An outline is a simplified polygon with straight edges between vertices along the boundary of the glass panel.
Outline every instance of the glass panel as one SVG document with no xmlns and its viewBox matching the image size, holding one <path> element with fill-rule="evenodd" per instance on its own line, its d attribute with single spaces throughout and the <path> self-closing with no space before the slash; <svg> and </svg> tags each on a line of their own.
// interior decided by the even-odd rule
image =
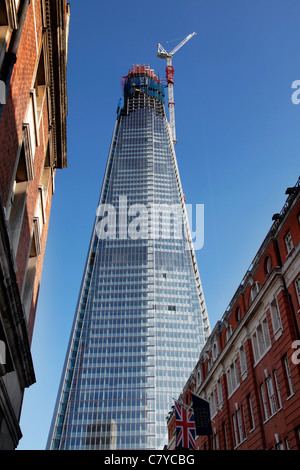
<svg viewBox="0 0 300 470">
<path fill-rule="evenodd" d="M 166 417 L 173 403 L 172 398 L 178 396 L 196 363 L 205 340 L 200 300 L 190 253 L 183 236 L 175 239 L 167 217 L 151 217 L 153 204 L 181 205 L 163 105 L 162 97 L 151 97 L 146 108 L 142 97 L 132 88 L 127 89 L 128 96 L 118 119 L 100 200 L 108 210 L 112 205 L 117 211 L 105 211 L 97 216 L 77 313 L 56 419 L 64 424 L 53 433 L 52 448 L 61 449 L 160 449 L 167 441 Z M 103 227 L 104 216 L 110 224 L 116 215 L 117 220 L 115 236 L 110 238 L 102 231 L 103 238 L 98 238 L 96 228 Z M 139 219 L 143 205 L 149 217 Z M 127 209 L 136 216 L 126 218 Z"/>
</svg>

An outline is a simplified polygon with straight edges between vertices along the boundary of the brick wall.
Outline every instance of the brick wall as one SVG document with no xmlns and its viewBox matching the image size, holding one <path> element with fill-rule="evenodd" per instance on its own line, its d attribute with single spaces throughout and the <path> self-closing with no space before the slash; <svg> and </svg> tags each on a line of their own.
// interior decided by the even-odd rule
<svg viewBox="0 0 300 470">
<path fill-rule="evenodd" d="M 275 217 L 275 221 L 221 320 L 215 327 L 202 351 L 198 362 L 183 390 L 180 399 L 184 404 L 189 396 L 189 390 L 194 390 L 198 395 L 211 401 L 212 436 L 199 436 L 196 443 L 198 449 L 231 449 L 245 450 L 268 449 L 300 449 L 300 413 L 299 409 L 300 387 L 300 366 L 293 359 L 292 341 L 299 340 L 299 321 L 300 307 L 295 285 L 300 273 L 300 186 L 298 181 L 279 216 Z M 174 413 L 170 412 L 168 425 L 169 429 L 169 448 L 175 448 L 175 420 Z M 231 365 L 235 360 L 237 364 L 234 387 L 229 387 Z M 289 230 L 293 244 L 288 249 L 285 238 Z M 245 348 L 246 370 L 242 367 L 242 359 L 241 347 Z M 222 397 L 218 395 L 217 380 L 221 381 Z M 212 393 L 216 394 L 217 410 L 213 408 Z M 213 353 L 213 349 L 217 343 L 219 348 L 217 358 Z M 259 287 L 253 298 L 250 297 L 257 282 Z M 225 441 L 224 426 L 226 430 L 226 443 Z M 279 312 L 279 324 L 276 308 Z M 188 400 L 190 407 L 192 402 Z"/>
<path fill-rule="evenodd" d="M 20 0 L 18 4 L 17 23 L 11 24 L 11 15 L 7 15 L 7 29 L 6 44 L 0 40 L 0 47 L 6 47 L 5 55 L 0 50 L 0 79 L 9 83 L 5 105 L 0 103 L 0 191 L 3 208 L 0 228 L 5 232 L 10 259 L 0 259 L 0 283 L 3 278 L 3 267 L 10 266 L 11 278 L 0 286 L 4 295 L 7 284 L 13 287 L 10 293 L 9 303 L 0 297 L 0 339 L 8 342 L 7 349 L 11 352 L 10 371 L 6 370 L 7 379 L 4 386 L 0 375 L 0 449 L 10 449 L 16 447 L 21 432 L 18 426 L 24 389 L 34 383 L 35 379 L 30 347 L 32 339 L 49 224 L 53 191 L 53 182 L 56 168 L 66 168 L 66 116 L 67 112 L 66 77 L 66 67 L 69 7 L 64 0 Z M 14 8 L 15 2 L 1 2 L 1 8 Z M 10 60 L 16 53 L 16 59 L 10 76 Z M 16 40 L 21 33 L 20 41 Z M 15 293 L 13 299 L 11 292 Z"/>
</svg>

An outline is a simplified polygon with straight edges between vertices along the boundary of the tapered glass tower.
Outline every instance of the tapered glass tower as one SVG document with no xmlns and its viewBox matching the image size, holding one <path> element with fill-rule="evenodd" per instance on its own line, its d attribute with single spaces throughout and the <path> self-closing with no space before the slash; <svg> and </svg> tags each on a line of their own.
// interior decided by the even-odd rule
<svg viewBox="0 0 300 470">
<path fill-rule="evenodd" d="M 209 326 L 198 268 L 187 222 L 186 208 L 182 192 L 170 128 L 165 114 L 164 89 L 158 78 L 148 66 L 133 66 L 124 81 L 124 105 L 119 106 L 105 173 L 68 349 L 47 446 L 51 449 L 162 449 L 167 430 L 166 418 L 174 397 L 178 396 L 196 362 L 209 331 Z"/>
</svg>

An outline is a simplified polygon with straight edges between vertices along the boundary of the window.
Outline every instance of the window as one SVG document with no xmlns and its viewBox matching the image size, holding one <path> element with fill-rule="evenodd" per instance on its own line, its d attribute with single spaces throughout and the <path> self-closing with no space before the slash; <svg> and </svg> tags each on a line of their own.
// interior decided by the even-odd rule
<svg viewBox="0 0 300 470">
<path fill-rule="evenodd" d="M 261 393 L 261 397 L 263 406 L 264 414 L 264 418 L 266 421 L 269 417 L 269 415 L 267 403 L 266 399 L 265 392 L 264 384 L 261 384 L 260 389 Z"/>
<path fill-rule="evenodd" d="M 254 361 L 257 362 L 260 356 L 259 350 L 258 350 L 257 333 L 255 332 L 252 336 L 252 341 L 254 357 Z"/>
<path fill-rule="evenodd" d="M 46 76 L 45 72 L 44 51 L 44 47 L 42 47 L 38 66 L 36 76 L 34 87 L 36 99 L 37 122 L 37 126 L 39 123 L 45 94 L 46 86 Z"/>
<path fill-rule="evenodd" d="M 42 181 L 46 182 L 45 183 L 45 187 L 42 183 L 38 188 L 38 192 L 37 203 L 36 207 L 35 216 L 38 220 L 39 225 L 39 229 L 40 237 L 42 234 L 43 226 L 46 222 L 46 204 L 48 188 L 48 184 L 49 180 L 47 182 L 47 174 L 49 177 L 49 172 L 44 170 L 43 175 Z"/>
<path fill-rule="evenodd" d="M 236 321 L 238 323 L 240 322 L 241 318 L 241 311 L 239 307 L 237 307 L 235 315 Z"/>
<path fill-rule="evenodd" d="M 235 360 L 231 365 L 227 372 L 227 376 L 228 392 L 230 396 L 236 389 L 239 385 L 239 374 L 237 361 Z"/>
<path fill-rule="evenodd" d="M 216 415 L 218 410 L 217 406 L 216 393 L 214 387 L 209 397 L 210 412 L 211 416 L 212 417 Z"/>
<path fill-rule="evenodd" d="M 34 178 L 33 157 L 31 144 L 30 139 L 30 132 L 29 125 L 25 123 L 23 125 L 23 135 L 24 157 L 24 161 L 23 166 L 27 176 L 28 181 L 29 180 L 33 180 Z"/>
<path fill-rule="evenodd" d="M 289 443 L 288 438 L 285 438 L 285 440 L 286 450 L 290 450 L 290 446 Z"/>
<path fill-rule="evenodd" d="M 29 139 L 33 158 L 34 158 L 36 146 L 39 146 L 39 134 L 38 130 L 45 93 L 46 87 L 46 75 L 45 71 L 44 50 L 44 46 L 42 46 L 40 57 L 35 79 L 34 86 L 30 91 L 30 95 L 28 107 L 26 116 L 25 120 L 25 124 L 28 128 Z"/>
<path fill-rule="evenodd" d="M 283 360 L 286 380 L 288 392 L 288 397 L 289 397 L 294 394 L 293 386 L 292 381 L 290 369 L 288 359 L 286 355 Z"/>
<path fill-rule="evenodd" d="M 250 394 L 247 397 L 248 413 L 249 415 L 250 431 L 255 427 L 254 415 L 253 411 L 252 400 Z"/>
<path fill-rule="evenodd" d="M 34 158 L 36 146 L 39 144 L 38 138 L 37 123 L 37 117 L 36 98 L 35 89 L 32 89 L 30 93 L 29 103 L 28 106 L 27 113 L 25 118 L 24 125 L 27 128 L 28 140 L 32 157 Z"/>
<path fill-rule="evenodd" d="M 221 378 L 219 378 L 217 382 L 217 390 L 218 402 L 218 406 L 221 407 L 222 407 L 223 403 L 223 396 L 222 389 Z"/>
<path fill-rule="evenodd" d="M 202 376 L 201 365 L 197 372 L 197 385 L 200 385 L 202 381 Z"/>
<path fill-rule="evenodd" d="M 16 255 L 18 246 L 23 220 L 27 195 L 27 190 L 28 186 L 27 181 L 18 181 L 17 178 L 14 182 L 12 194 L 10 202 L 9 219 L 9 223 L 11 239 L 13 250 Z"/>
<path fill-rule="evenodd" d="M 235 446 L 239 446 L 238 445 L 243 442 L 244 438 L 243 421 L 243 416 L 240 409 L 239 409 L 237 403 L 236 405 L 236 413 L 232 415 L 232 419 L 234 434 L 235 442 Z"/>
<path fill-rule="evenodd" d="M 228 325 L 227 330 L 226 328 L 225 340 L 225 344 L 227 343 L 233 332 L 233 329 L 231 325 Z"/>
<path fill-rule="evenodd" d="M 217 358 L 218 354 L 218 346 L 217 342 L 214 342 L 212 350 L 212 355 L 214 361 Z"/>
<path fill-rule="evenodd" d="M 255 363 L 259 361 L 271 345 L 269 331 L 268 327 L 267 320 L 265 317 L 258 325 L 256 330 L 252 336 L 252 342 L 254 354 Z"/>
<path fill-rule="evenodd" d="M 240 362 L 241 373 L 242 377 L 247 371 L 247 367 L 246 356 L 244 345 L 243 344 L 240 348 L 239 352 Z"/>
<path fill-rule="evenodd" d="M 176 306 L 170 305 L 168 307 L 168 311 L 176 311 Z"/>
<path fill-rule="evenodd" d="M 0 0 L 0 69 L 4 58 L 6 48 L 7 36 L 9 33 L 8 19 L 6 9 L 5 0 Z"/>
<path fill-rule="evenodd" d="M 249 302 L 249 307 L 257 295 L 260 289 L 260 285 L 258 281 L 255 281 L 252 286 L 250 291 Z"/>
<path fill-rule="evenodd" d="M 269 376 L 266 380 L 267 389 L 269 402 L 270 412 L 271 410 L 271 416 L 276 413 L 277 410 L 275 396 L 272 380 L 271 376 L 270 378 Z"/>
<path fill-rule="evenodd" d="M 26 274 L 23 285 L 22 296 L 22 300 L 24 307 L 27 321 L 29 318 L 31 307 L 33 291 L 36 270 L 37 258 L 41 251 L 40 238 L 38 220 L 35 218 L 33 221 L 33 232 L 30 246 L 29 251 L 29 257 L 28 261 Z"/>
<path fill-rule="evenodd" d="M 265 273 L 268 274 L 271 272 L 272 268 L 272 262 L 270 256 L 268 256 L 265 258 L 264 265 Z"/>
<path fill-rule="evenodd" d="M 229 449 L 228 448 L 227 440 L 227 436 L 226 425 L 224 421 L 222 424 L 222 428 L 224 440 L 225 450 Z"/>
<path fill-rule="evenodd" d="M 267 350 L 269 348 L 271 344 L 269 330 L 267 320 L 265 317 L 262 321 L 262 329 L 263 331 L 264 345 Z"/>
<path fill-rule="evenodd" d="M 243 429 L 241 413 L 240 409 L 237 409 L 236 416 L 237 414 L 237 422 L 238 428 L 239 442 L 242 442 L 244 440 Z"/>
<path fill-rule="evenodd" d="M 279 408 L 283 407 L 282 406 L 281 395 L 280 393 L 278 381 L 277 374 L 276 370 L 275 369 L 273 373 L 274 379 L 277 395 Z"/>
<path fill-rule="evenodd" d="M 279 308 L 278 304 L 277 299 L 274 299 L 271 304 L 270 310 L 273 329 L 274 335 L 275 336 L 277 332 L 282 330 L 281 316 L 280 315 Z"/>
<path fill-rule="evenodd" d="M 9 202 L 7 208 L 7 217 L 10 229 L 11 240 L 14 253 L 17 253 L 18 246 L 24 215 L 29 181 L 34 178 L 32 156 L 29 145 L 27 127 L 23 126 L 23 138 L 21 146 L 19 150 L 19 155 L 18 164 L 13 185 L 10 196 Z"/>
<path fill-rule="evenodd" d="M 234 432 L 235 442 L 235 446 L 239 445 L 238 444 L 238 436 L 237 432 L 236 417 L 234 413 L 232 416 L 232 420 Z"/>
<path fill-rule="evenodd" d="M 1 68 L 3 61 L 6 49 L 7 42 L 11 29 L 17 29 L 18 25 L 17 24 L 17 16 L 16 11 L 18 6 L 19 0 L 0 0 L 0 68 Z"/>
<path fill-rule="evenodd" d="M 284 238 L 286 248 L 287 252 L 287 255 L 292 251 L 293 247 L 293 243 L 290 231 L 288 231 Z"/>
<path fill-rule="evenodd" d="M 215 436 L 216 450 L 219 450 L 219 437 L 217 432 L 216 431 Z"/>
</svg>

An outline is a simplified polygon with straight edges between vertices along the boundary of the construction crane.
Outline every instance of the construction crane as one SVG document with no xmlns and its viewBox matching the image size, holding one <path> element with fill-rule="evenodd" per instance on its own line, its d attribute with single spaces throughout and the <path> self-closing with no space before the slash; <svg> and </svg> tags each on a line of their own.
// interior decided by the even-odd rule
<svg viewBox="0 0 300 470">
<path fill-rule="evenodd" d="M 174 48 L 171 52 L 167 52 L 159 42 L 158 45 L 158 49 L 157 56 L 163 59 L 167 59 L 166 76 L 168 87 L 168 96 L 169 104 L 168 102 L 169 112 L 169 123 L 171 131 L 173 143 L 175 146 L 177 142 L 176 138 L 175 121 L 175 111 L 174 106 L 175 108 L 174 95 L 174 79 L 173 81 L 174 73 L 174 68 L 172 65 L 172 58 L 175 53 L 185 44 L 197 33 L 194 32 L 190 34 Z"/>
</svg>

